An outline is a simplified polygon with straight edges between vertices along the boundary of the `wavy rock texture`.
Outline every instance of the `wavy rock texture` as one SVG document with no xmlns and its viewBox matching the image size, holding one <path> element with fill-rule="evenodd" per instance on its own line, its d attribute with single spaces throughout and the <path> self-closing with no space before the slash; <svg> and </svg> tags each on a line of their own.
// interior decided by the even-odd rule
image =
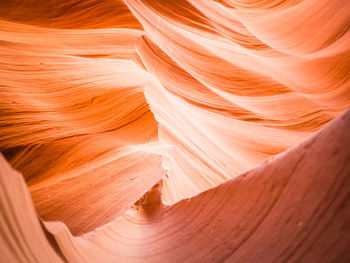
<svg viewBox="0 0 350 263">
<path fill-rule="evenodd" d="M 153 0 L 90 0 L 46 1 L 17 0 L 0 2 L 0 148 L 5 158 L 0 157 L 0 249 L 1 261 L 8 262 L 349 262 L 350 226 L 349 182 L 350 162 L 350 105 L 350 2 L 346 0 L 267 0 L 263 1 L 229 0 L 214 1 L 204 0 L 157 1 Z"/>
</svg>

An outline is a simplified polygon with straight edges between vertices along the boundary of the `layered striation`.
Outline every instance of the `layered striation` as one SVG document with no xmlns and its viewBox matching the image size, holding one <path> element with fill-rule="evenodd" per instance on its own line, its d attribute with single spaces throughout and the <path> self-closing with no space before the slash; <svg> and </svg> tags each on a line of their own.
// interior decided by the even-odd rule
<svg viewBox="0 0 350 263">
<path fill-rule="evenodd" d="M 346 0 L 274 0 L 258 1 L 236 0 L 209 1 L 199 0 L 162 1 L 150 0 L 91 0 L 43 1 L 17 0 L 0 2 L 0 149 L 4 157 L 0 159 L 0 216 L 0 253 L 6 262 L 286 262 L 346 262 L 350 260 L 346 252 L 350 241 L 348 196 L 350 189 L 348 181 L 350 157 L 349 115 L 350 97 L 350 2 Z"/>
<path fill-rule="evenodd" d="M 12 169 L 2 156 L 0 160 L 1 213 L 0 222 L 1 231 L 0 247 L 4 262 L 208 262 L 349 262 L 348 245 L 350 241 L 349 219 L 350 215 L 350 205 L 349 201 L 350 183 L 349 179 L 350 169 L 350 138 L 347 132 L 350 128 L 350 112 L 349 110 L 316 134 L 298 146 L 241 175 L 190 199 L 183 200 L 172 206 L 162 206 L 160 199 L 160 186 L 153 187 L 150 193 L 122 216 L 111 223 L 79 237 L 72 236 L 66 225 L 60 222 L 40 222 L 33 207 L 28 190 L 21 174 Z"/>
</svg>

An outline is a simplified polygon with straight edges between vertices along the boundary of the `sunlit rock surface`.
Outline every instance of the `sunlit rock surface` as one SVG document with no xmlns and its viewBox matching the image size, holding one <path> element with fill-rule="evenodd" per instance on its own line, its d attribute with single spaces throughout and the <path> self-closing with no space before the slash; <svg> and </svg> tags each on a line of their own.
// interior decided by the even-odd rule
<svg viewBox="0 0 350 263">
<path fill-rule="evenodd" d="M 291 0 L 267 1 L 227 0 L 218 1 L 94 0 L 43 1 L 0 1 L 0 149 L 3 156 L 0 161 L 0 250 L 0 262 L 349 262 L 350 226 L 349 182 L 350 168 L 350 71 L 350 2 L 346 0 Z"/>
</svg>

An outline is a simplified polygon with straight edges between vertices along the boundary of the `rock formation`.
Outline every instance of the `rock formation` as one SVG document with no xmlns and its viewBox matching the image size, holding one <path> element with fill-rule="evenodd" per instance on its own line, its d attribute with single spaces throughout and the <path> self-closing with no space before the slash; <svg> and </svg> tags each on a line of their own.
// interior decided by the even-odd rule
<svg viewBox="0 0 350 263">
<path fill-rule="evenodd" d="M 350 262 L 350 180 L 350 0 L 267 0 L 259 1 L 237 0 L 102 0 L 70 0 L 64 1 L 42 0 L 0 1 L 0 204 L 0 262 Z"/>
</svg>

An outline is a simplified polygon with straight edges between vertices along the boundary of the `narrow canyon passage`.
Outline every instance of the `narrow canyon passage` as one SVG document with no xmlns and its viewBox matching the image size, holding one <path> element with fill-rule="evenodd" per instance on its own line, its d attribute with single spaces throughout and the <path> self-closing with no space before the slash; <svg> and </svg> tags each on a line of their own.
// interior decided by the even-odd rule
<svg viewBox="0 0 350 263">
<path fill-rule="evenodd" d="M 349 262 L 350 226 L 349 182 L 350 168 L 350 2 L 346 0 L 268 0 L 260 1 L 238 0 L 161 0 L 78 0 L 56 1 L 5 0 L 0 2 L 0 193 L 0 262 Z"/>
</svg>

